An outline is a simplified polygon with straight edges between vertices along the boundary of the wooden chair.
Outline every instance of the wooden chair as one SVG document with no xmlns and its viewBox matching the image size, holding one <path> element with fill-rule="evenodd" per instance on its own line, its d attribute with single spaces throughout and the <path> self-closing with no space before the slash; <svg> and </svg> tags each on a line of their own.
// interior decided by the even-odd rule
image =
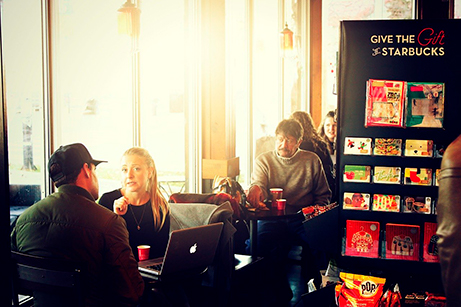
<svg viewBox="0 0 461 307">
<path fill-rule="evenodd" d="M 84 297 L 82 289 L 82 277 L 84 273 L 84 264 L 72 261 L 35 256 L 13 251 L 11 251 L 12 285 L 12 294 L 13 306 L 20 306 L 19 297 L 22 295 L 32 297 L 34 301 L 43 301 L 50 306 L 84 306 Z M 28 303 L 32 303 L 30 298 Z M 28 304 L 21 304 L 23 306 Z"/>
</svg>

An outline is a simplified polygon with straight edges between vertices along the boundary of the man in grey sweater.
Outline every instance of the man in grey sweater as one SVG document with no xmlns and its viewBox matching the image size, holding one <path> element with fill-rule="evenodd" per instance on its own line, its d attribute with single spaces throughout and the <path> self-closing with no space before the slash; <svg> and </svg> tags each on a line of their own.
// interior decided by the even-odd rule
<svg viewBox="0 0 461 307">
<path fill-rule="evenodd" d="M 313 278 L 315 286 L 320 287 L 321 277 L 316 260 L 311 251 L 307 242 L 307 237 L 303 225 L 303 215 L 297 212 L 304 207 L 315 205 L 329 205 L 331 194 L 321 160 L 315 153 L 299 149 L 300 144 L 302 143 L 303 129 L 300 123 L 292 118 L 280 122 L 275 130 L 276 138 L 275 150 L 263 153 L 257 157 L 255 162 L 251 186 L 248 193 L 248 202 L 254 207 L 259 207 L 261 202 L 267 201 L 270 196 L 270 188 L 283 188 L 283 196 L 286 200 L 286 212 L 294 214 L 275 220 L 258 221 L 258 254 L 270 257 L 278 263 L 284 261 L 292 245 L 302 245 L 303 251 L 302 276 L 308 281 Z"/>
<path fill-rule="evenodd" d="M 287 199 L 287 210 L 294 213 L 304 207 L 317 204 L 320 205 L 327 205 L 331 197 L 331 193 L 321 161 L 315 153 L 299 149 L 302 139 L 302 128 L 297 120 L 291 119 L 280 122 L 276 130 L 276 146 L 275 150 L 266 152 L 258 156 L 255 161 L 254 170 L 252 176 L 252 181 L 248 196 L 248 200 L 253 207 L 257 207 L 259 202 L 264 202 L 270 195 L 270 188 L 283 188 L 283 198 Z"/>
</svg>

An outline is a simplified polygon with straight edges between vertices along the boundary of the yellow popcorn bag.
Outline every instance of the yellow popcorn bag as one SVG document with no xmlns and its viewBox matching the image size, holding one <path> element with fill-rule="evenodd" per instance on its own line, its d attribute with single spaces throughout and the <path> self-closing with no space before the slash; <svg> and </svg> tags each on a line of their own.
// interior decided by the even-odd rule
<svg viewBox="0 0 461 307">
<path fill-rule="evenodd" d="M 340 278 L 343 282 L 342 284 L 338 284 L 335 289 L 337 305 L 340 307 L 373 307 L 378 306 L 378 302 L 383 293 L 383 289 L 386 279 L 377 277 L 362 275 L 340 272 Z"/>
</svg>

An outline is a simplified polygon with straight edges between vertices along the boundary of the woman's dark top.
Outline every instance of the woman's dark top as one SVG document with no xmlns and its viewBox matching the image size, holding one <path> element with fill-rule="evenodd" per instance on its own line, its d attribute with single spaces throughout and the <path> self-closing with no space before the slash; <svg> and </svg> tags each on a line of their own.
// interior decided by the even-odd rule
<svg viewBox="0 0 461 307">
<path fill-rule="evenodd" d="M 135 257 L 138 261 L 137 245 L 150 245 L 150 254 L 149 258 L 163 257 L 165 252 L 169 237 L 170 222 L 169 215 L 167 218 L 163 226 L 159 231 L 154 228 L 153 216 L 151 204 L 150 199 L 148 202 L 140 206 L 129 205 L 127 213 L 122 216 L 126 222 L 128 233 L 129 231 L 129 242 Z M 122 196 L 120 189 L 119 189 L 103 194 L 99 200 L 99 204 L 113 211 L 113 207 L 114 201 Z M 139 231 L 138 228 L 138 222 L 139 224 Z"/>
<path fill-rule="evenodd" d="M 336 200 L 335 175 L 333 162 L 329 153 L 327 145 L 324 143 L 318 143 L 316 148 L 314 150 L 314 146 L 311 140 L 304 140 L 301 144 L 299 148 L 305 150 L 313 152 L 317 154 L 322 162 L 326 176 L 330 189 L 332 193 L 332 197 L 331 202 L 337 201 Z"/>
</svg>

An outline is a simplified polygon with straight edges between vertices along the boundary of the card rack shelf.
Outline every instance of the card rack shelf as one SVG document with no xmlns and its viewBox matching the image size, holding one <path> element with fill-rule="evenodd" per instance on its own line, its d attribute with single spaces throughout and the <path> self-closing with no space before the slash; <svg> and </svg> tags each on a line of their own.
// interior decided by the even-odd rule
<svg viewBox="0 0 461 307">
<path fill-rule="evenodd" d="M 429 281 L 438 291 L 441 287 L 439 263 L 422 262 L 424 223 L 428 222 L 437 223 L 437 215 L 431 214 L 348 210 L 342 208 L 344 192 L 352 192 L 374 194 L 413 195 L 428 196 L 436 201 L 438 194 L 438 186 L 426 186 L 373 183 L 372 178 L 370 183 L 343 182 L 344 165 L 357 165 L 388 166 L 399 167 L 403 170 L 407 167 L 431 168 L 433 170 L 440 168 L 441 157 L 412 157 L 400 156 L 344 155 L 345 138 L 393 138 L 402 139 L 404 144 L 406 139 L 433 140 L 437 146 L 450 144 L 461 132 L 460 116 L 461 112 L 457 89 L 461 81 L 461 60 L 456 52 L 456 35 L 461 29 L 461 20 L 394 20 L 392 21 L 341 21 L 341 40 L 339 56 L 338 83 L 338 127 L 337 150 L 337 173 L 338 201 L 340 205 L 339 218 L 339 236 L 343 238 L 347 220 L 379 221 L 382 236 L 387 223 L 418 225 L 420 229 L 420 261 L 400 260 L 346 256 L 342 252 L 338 257 L 339 267 L 350 272 L 367 275 L 368 274 L 402 282 L 402 279 L 411 280 L 415 287 L 419 282 L 423 283 Z M 443 128 L 412 128 L 365 126 L 366 102 L 366 84 L 369 79 L 394 80 L 413 82 L 445 82 L 445 111 Z M 384 48 L 394 48 L 399 50 L 422 47 L 418 40 L 400 43 L 394 38 L 402 36 L 417 38 L 424 29 L 433 29 L 435 33 L 444 32 L 444 44 L 436 46 L 444 48 L 444 56 L 397 56 L 383 55 Z M 392 35 L 395 40 L 391 43 L 375 44 L 370 38 L 374 35 Z M 380 244 L 380 252 L 385 241 L 381 237 Z"/>
</svg>

